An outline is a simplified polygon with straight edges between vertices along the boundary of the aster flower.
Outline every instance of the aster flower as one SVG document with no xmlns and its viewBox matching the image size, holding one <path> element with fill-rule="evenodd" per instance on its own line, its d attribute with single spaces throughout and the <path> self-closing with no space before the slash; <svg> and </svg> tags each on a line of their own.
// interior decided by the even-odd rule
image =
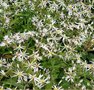
<svg viewBox="0 0 94 90">
<path fill-rule="evenodd" d="M 46 84 L 50 83 L 49 78 L 50 80 L 50 76 L 49 75 L 45 78 L 44 76 L 40 74 L 36 79 L 35 84 L 37 87 L 41 88 Z"/>
<path fill-rule="evenodd" d="M 20 51 L 24 49 L 25 47 L 20 44 L 13 50 L 15 50 Z"/>
<path fill-rule="evenodd" d="M 34 70 L 34 72 L 38 72 L 39 67 L 41 69 L 43 69 L 41 65 L 40 67 L 40 63 L 36 64 L 38 63 L 35 63 L 33 68 Z"/>
<path fill-rule="evenodd" d="M 15 56 L 12 58 L 13 60 L 17 58 L 19 62 L 20 61 L 27 60 L 28 58 L 28 52 L 27 54 L 25 50 L 23 53 L 20 49 L 20 52 L 16 52 Z"/>
<path fill-rule="evenodd" d="M 9 6 L 6 2 L 2 2 L 1 4 L 6 10 Z"/>
<path fill-rule="evenodd" d="M 25 73 L 22 71 L 20 71 L 18 70 L 13 73 L 16 74 L 11 77 L 18 77 L 17 83 L 21 83 L 23 80 L 26 81 L 27 81 L 27 78 L 26 73 Z"/>
<path fill-rule="evenodd" d="M 30 78 L 29 82 L 32 81 L 34 81 L 34 84 L 36 82 L 37 78 L 36 74 L 33 75 L 29 74 L 29 80 Z"/>
<path fill-rule="evenodd" d="M 65 90 L 63 88 L 55 85 L 53 86 L 53 90 Z"/>
</svg>

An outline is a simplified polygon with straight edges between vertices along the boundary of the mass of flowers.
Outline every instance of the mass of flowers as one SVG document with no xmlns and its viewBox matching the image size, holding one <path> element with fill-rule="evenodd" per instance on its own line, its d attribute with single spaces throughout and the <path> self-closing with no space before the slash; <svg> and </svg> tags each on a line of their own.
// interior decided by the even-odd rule
<svg viewBox="0 0 94 90">
<path fill-rule="evenodd" d="M 0 90 L 94 90 L 94 0 L 0 0 Z"/>
</svg>

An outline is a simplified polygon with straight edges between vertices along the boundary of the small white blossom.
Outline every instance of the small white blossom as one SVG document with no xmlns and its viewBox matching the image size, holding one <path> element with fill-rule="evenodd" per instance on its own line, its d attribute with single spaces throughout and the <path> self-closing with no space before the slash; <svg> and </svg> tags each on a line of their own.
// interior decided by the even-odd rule
<svg viewBox="0 0 94 90">
<path fill-rule="evenodd" d="M 82 90 L 86 90 L 86 86 L 84 84 L 81 89 Z"/>
<path fill-rule="evenodd" d="M 38 76 L 35 82 L 35 85 L 41 89 L 44 85 L 50 83 L 49 78 L 50 80 L 50 76 L 48 75 L 45 79 L 44 76 L 40 74 L 39 77 Z"/>
<path fill-rule="evenodd" d="M 16 74 L 11 77 L 18 77 L 18 82 L 16 83 L 21 83 L 23 80 L 27 81 L 27 79 L 26 74 L 22 71 L 16 70 L 18 71 L 13 72 Z"/>
<path fill-rule="evenodd" d="M 20 52 L 16 52 L 15 57 L 14 55 L 13 60 L 17 58 L 18 62 L 19 61 L 27 60 L 28 58 L 28 53 L 25 52 L 27 51 L 22 52 L 21 50 Z"/>
<path fill-rule="evenodd" d="M 6 74 L 4 70 L 1 70 L 0 73 L 5 76 Z"/>
<path fill-rule="evenodd" d="M 55 85 L 53 86 L 53 90 L 65 90 L 63 88 Z"/>
<path fill-rule="evenodd" d="M 6 2 L 3 2 L 2 5 L 6 10 L 9 6 Z"/>
</svg>

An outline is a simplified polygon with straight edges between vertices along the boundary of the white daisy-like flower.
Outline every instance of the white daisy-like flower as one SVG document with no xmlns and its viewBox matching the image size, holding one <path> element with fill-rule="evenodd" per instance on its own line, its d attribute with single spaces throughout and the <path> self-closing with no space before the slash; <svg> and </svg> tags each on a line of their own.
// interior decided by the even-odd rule
<svg viewBox="0 0 94 90">
<path fill-rule="evenodd" d="M 6 9 L 10 6 L 5 2 L 1 3 L 1 5 Z"/>
<path fill-rule="evenodd" d="M 28 53 L 25 52 L 27 51 L 22 52 L 21 49 L 18 53 L 17 51 L 15 55 L 12 59 L 14 59 L 12 60 L 17 59 L 19 61 L 27 60 L 28 58 Z"/>
<path fill-rule="evenodd" d="M 55 85 L 53 86 L 53 90 L 65 90 L 63 88 Z"/>
<path fill-rule="evenodd" d="M 24 49 L 25 47 L 20 44 L 13 50 L 15 50 L 20 51 Z"/>
<path fill-rule="evenodd" d="M 36 79 L 35 84 L 35 85 L 41 89 L 44 85 L 50 83 L 49 78 L 50 80 L 50 76 L 49 75 L 45 78 L 44 76 L 40 74 Z"/>
<path fill-rule="evenodd" d="M 13 76 L 11 77 L 18 77 L 18 79 L 17 83 L 21 83 L 23 80 L 26 81 L 27 81 L 27 78 L 26 73 L 25 73 L 22 71 L 16 70 L 18 71 L 15 71 Z"/>
</svg>

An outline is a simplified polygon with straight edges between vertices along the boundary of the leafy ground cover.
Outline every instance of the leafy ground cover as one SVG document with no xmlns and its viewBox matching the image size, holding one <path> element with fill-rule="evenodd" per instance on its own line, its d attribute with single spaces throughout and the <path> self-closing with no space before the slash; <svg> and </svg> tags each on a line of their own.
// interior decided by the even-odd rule
<svg viewBox="0 0 94 90">
<path fill-rule="evenodd" d="M 94 90 L 94 0 L 0 0 L 0 90 Z"/>
</svg>

